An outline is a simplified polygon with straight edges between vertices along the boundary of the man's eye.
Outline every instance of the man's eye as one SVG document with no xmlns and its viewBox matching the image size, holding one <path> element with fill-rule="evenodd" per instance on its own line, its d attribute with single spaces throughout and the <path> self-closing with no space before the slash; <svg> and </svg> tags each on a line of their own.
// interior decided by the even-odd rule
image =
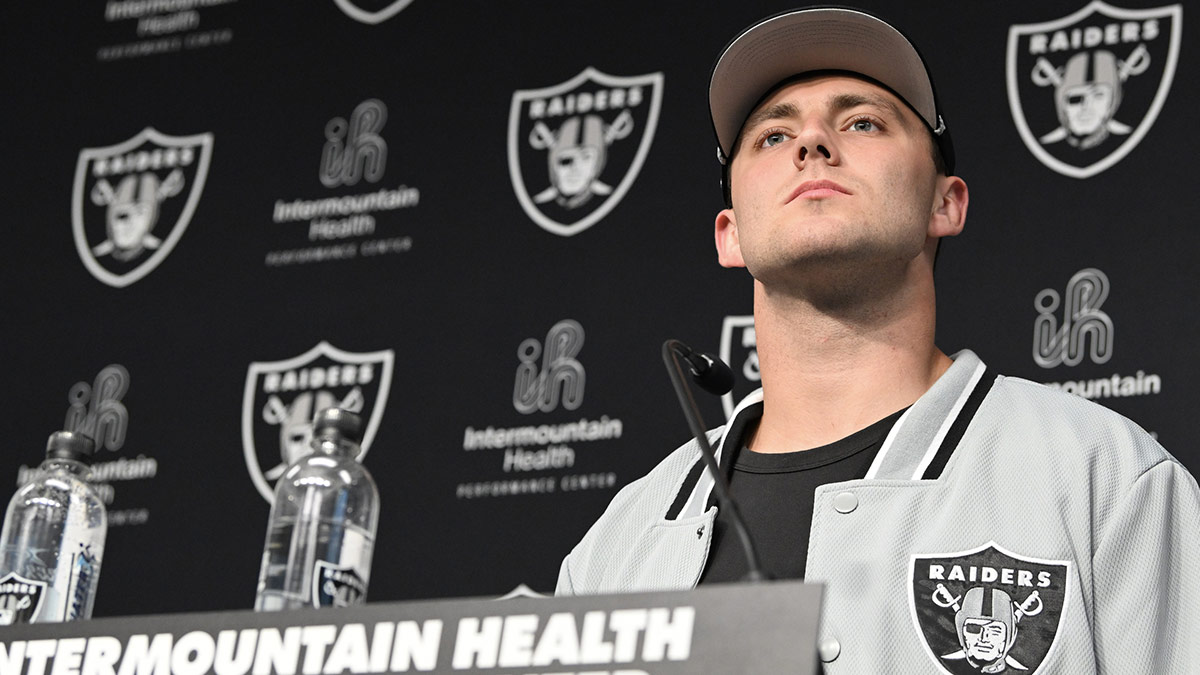
<svg viewBox="0 0 1200 675">
<path fill-rule="evenodd" d="M 773 132 L 768 134 L 763 138 L 762 145 L 764 147 L 771 147 L 787 141 L 788 136 L 782 132 Z"/>
<path fill-rule="evenodd" d="M 866 119 L 860 119 L 853 122 L 850 128 L 856 131 L 874 131 L 878 129 L 874 122 Z"/>
</svg>

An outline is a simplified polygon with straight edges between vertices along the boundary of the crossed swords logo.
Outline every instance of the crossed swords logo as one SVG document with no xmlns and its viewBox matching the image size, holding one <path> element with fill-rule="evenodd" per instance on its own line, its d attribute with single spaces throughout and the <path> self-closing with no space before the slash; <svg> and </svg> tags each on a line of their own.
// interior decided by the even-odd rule
<svg viewBox="0 0 1200 675">
<path fill-rule="evenodd" d="M 286 405 L 277 395 L 272 394 L 267 400 L 262 411 L 263 420 L 273 425 L 281 426 L 281 463 L 264 472 L 265 479 L 272 481 L 278 479 L 293 462 L 307 454 L 308 443 L 312 435 L 312 426 L 311 419 L 296 419 L 301 402 L 300 397 L 293 401 L 291 406 Z M 354 388 L 340 402 L 335 399 L 329 401 L 328 405 L 321 405 L 322 401 L 310 411 L 314 416 L 321 408 L 333 406 L 360 414 L 366 402 L 360 386 Z M 299 434 L 303 439 L 293 439 L 294 434 Z"/>
<path fill-rule="evenodd" d="M 582 129 L 576 129 L 574 134 L 564 133 L 568 123 L 563 124 L 556 133 L 539 120 L 530 132 L 529 143 L 534 149 L 550 151 L 551 155 L 551 177 L 552 185 L 534 196 L 533 201 L 539 205 L 553 200 L 566 200 L 565 206 L 570 209 L 580 205 L 594 195 L 608 196 L 614 189 L 597 178 L 603 168 L 605 149 L 615 141 L 628 137 L 634 127 L 634 120 L 629 110 L 624 110 L 613 123 L 604 127 L 602 141 L 603 147 L 588 148 L 584 137 L 586 132 Z M 587 185 L 575 186 L 570 184 L 581 179 L 568 177 L 570 172 L 587 171 Z M 575 118 L 578 125 L 582 120 Z"/>
<path fill-rule="evenodd" d="M 1118 62 L 1117 73 L 1120 84 L 1124 84 L 1129 78 L 1143 73 L 1149 68 L 1151 60 L 1149 52 L 1144 44 L 1140 44 L 1126 60 Z M 1035 84 L 1041 87 L 1053 86 L 1057 93 L 1064 85 L 1064 68 L 1057 68 L 1044 57 L 1039 57 L 1035 64 L 1030 77 Z M 1070 136 L 1071 131 L 1065 124 L 1038 138 L 1039 142 L 1046 145 L 1062 141 Z M 1128 135 L 1133 129 L 1129 126 L 1110 117 L 1105 122 L 1106 132 L 1117 135 Z"/>
<path fill-rule="evenodd" d="M 1015 640 L 1016 626 L 1024 617 L 1038 615 L 1043 611 L 1044 605 L 1038 591 L 1034 590 L 1026 599 L 1014 608 L 1014 622 L 1012 639 Z M 944 585 L 939 583 L 932 594 L 931 599 L 934 604 L 945 609 L 951 609 L 956 613 L 960 612 L 962 608 L 960 603 L 964 595 L 954 596 Z M 962 660 L 968 657 L 967 650 L 963 648 L 940 657 L 946 660 Z M 1005 652 L 1004 664 L 1017 670 L 1029 670 L 1027 668 Z M 978 587 L 987 592 L 987 587 Z"/>
</svg>

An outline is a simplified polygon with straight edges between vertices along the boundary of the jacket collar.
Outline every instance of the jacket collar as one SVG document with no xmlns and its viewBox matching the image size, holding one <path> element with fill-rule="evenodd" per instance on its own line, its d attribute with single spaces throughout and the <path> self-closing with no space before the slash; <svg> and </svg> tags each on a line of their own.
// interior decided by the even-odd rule
<svg viewBox="0 0 1200 675">
<path fill-rule="evenodd" d="M 971 351 L 965 350 L 953 355 L 953 364 L 895 423 L 865 477 L 869 480 L 930 480 L 938 477 L 994 380 L 995 376 L 988 376 L 985 364 Z M 747 396 L 737 405 L 727 424 L 720 430 L 719 441 L 714 449 L 718 463 L 727 473 L 737 452 L 744 443 L 747 429 L 763 415 L 763 392 L 761 388 Z M 706 512 L 714 478 L 706 471 L 691 471 L 688 476 L 696 475 L 695 480 L 685 480 L 675 497 L 674 504 L 683 506 L 678 513 L 667 513 L 667 519 L 686 518 Z"/>
</svg>

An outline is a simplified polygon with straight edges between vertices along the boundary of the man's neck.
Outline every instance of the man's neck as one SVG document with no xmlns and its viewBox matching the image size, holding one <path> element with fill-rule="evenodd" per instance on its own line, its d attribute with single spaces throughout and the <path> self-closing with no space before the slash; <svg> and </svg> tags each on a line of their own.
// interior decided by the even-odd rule
<svg viewBox="0 0 1200 675">
<path fill-rule="evenodd" d="M 909 405 L 926 392 L 953 361 L 933 345 L 935 316 L 932 280 L 887 296 L 833 307 L 793 294 L 768 292 L 761 283 L 755 282 L 755 319 L 758 354 L 764 392 L 764 414 L 748 445 L 752 451 L 773 453 L 810 449 L 839 440 Z"/>
</svg>

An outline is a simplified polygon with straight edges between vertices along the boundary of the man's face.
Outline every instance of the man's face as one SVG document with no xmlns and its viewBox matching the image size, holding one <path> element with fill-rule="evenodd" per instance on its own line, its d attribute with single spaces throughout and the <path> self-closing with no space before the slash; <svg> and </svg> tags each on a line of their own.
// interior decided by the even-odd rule
<svg viewBox="0 0 1200 675">
<path fill-rule="evenodd" d="M 554 183 L 561 193 L 567 196 L 574 196 L 587 189 L 595 177 L 599 155 L 597 148 L 589 146 L 576 146 L 555 152 L 552 161 L 554 176 Z"/>
<path fill-rule="evenodd" d="M 1074 86 L 1064 92 L 1063 103 L 1068 129 L 1076 135 L 1089 135 L 1097 131 L 1108 119 L 1113 99 L 1113 90 L 1111 86 L 1101 83 L 1093 83 Z"/>
<path fill-rule="evenodd" d="M 788 84 L 767 97 L 748 118 L 736 147 L 730 170 L 733 210 L 727 211 L 735 225 L 735 246 L 719 246 L 722 265 L 746 267 L 763 284 L 823 265 L 862 271 L 882 263 L 908 265 L 923 253 L 930 238 L 931 215 L 940 202 L 939 178 L 931 158 L 929 133 L 917 116 L 897 97 L 878 85 L 848 75 L 819 75 Z M 722 221 L 718 216 L 718 241 Z"/>
<path fill-rule="evenodd" d="M 966 656 L 975 662 L 989 663 L 997 661 L 1004 656 L 1007 636 L 1007 628 L 1004 623 L 996 620 L 982 619 L 966 619 L 963 628 Z"/>
<path fill-rule="evenodd" d="M 125 204 L 115 204 L 110 208 L 108 217 L 111 240 L 118 249 L 133 249 L 141 246 L 142 239 L 151 229 L 155 215 L 153 205 L 137 202 Z"/>
</svg>

